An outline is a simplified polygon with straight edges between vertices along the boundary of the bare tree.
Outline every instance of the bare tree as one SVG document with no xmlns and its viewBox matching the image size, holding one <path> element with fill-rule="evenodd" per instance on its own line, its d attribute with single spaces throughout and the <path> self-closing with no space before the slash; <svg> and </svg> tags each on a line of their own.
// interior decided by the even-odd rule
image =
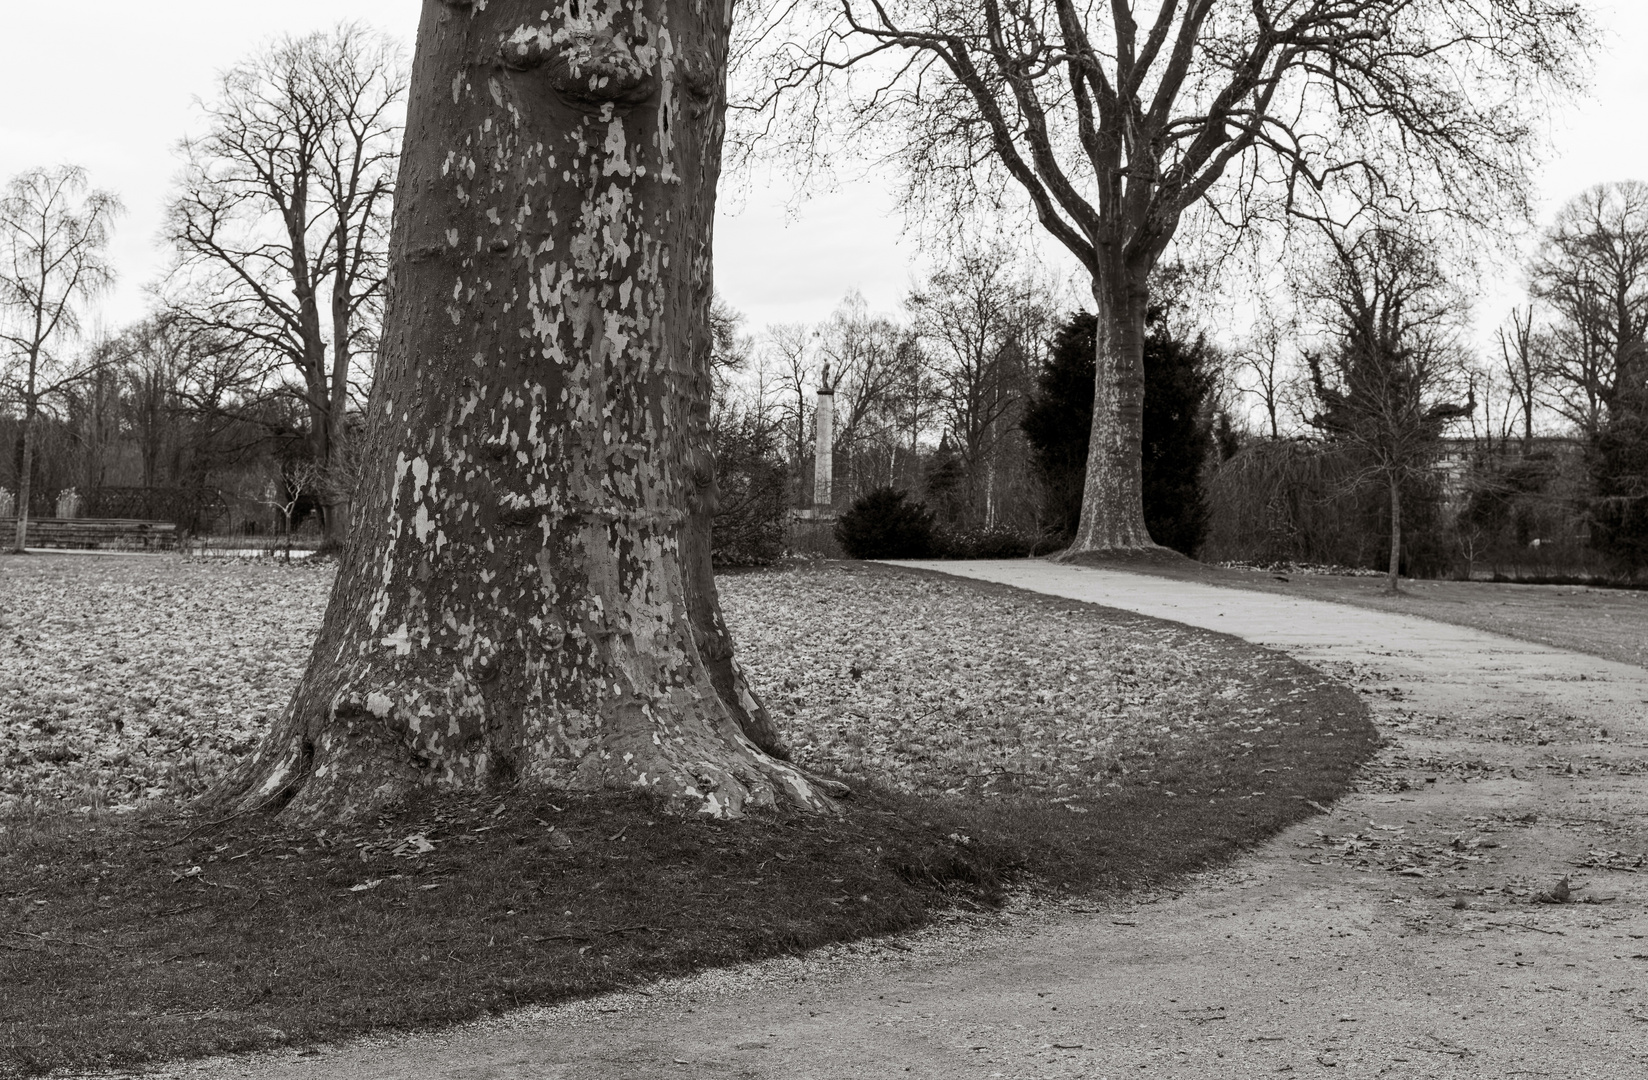
<svg viewBox="0 0 1648 1080">
<path fill-rule="evenodd" d="M 1553 406 L 1593 441 L 1606 422 L 1608 410 L 1628 373 L 1648 349 L 1648 184 L 1630 181 L 1596 186 L 1572 200 L 1559 214 L 1530 273 L 1535 294 L 1551 311 L 1555 319 L 1542 340 L 1542 373 L 1550 383 Z"/>
<path fill-rule="evenodd" d="M 1005 443 L 1015 442 L 1041 342 L 1049 336 L 1054 316 L 1029 279 L 1015 274 L 1007 258 L 998 252 L 967 253 L 935 273 L 906 300 L 917 330 L 935 361 L 941 413 L 958 449 L 964 471 L 966 503 L 970 518 L 982 515 L 987 523 L 993 518 L 997 458 Z"/>
<path fill-rule="evenodd" d="M 1270 303 L 1261 303 L 1255 325 L 1234 351 L 1232 356 L 1238 394 L 1254 398 L 1263 411 L 1270 439 L 1279 439 L 1279 415 L 1286 406 L 1293 377 L 1290 365 L 1292 346 L 1299 330 L 1294 319 L 1280 315 Z"/>
<path fill-rule="evenodd" d="M 1455 340 L 1466 306 L 1426 242 L 1384 226 L 1373 226 L 1351 236 L 1324 229 L 1332 259 L 1315 282 L 1313 298 L 1322 310 L 1334 345 L 1325 352 L 1305 355 L 1319 408 L 1311 424 L 1350 451 L 1363 467 L 1357 478 L 1378 480 L 1388 491 L 1390 524 L 1388 590 L 1398 592 L 1402 537 L 1402 486 L 1431 470 L 1446 425 L 1470 415 L 1477 405 L 1473 387 L 1464 403 L 1457 401 L 1465 368 Z"/>
<path fill-rule="evenodd" d="M 113 341 L 114 365 L 122 378 L 129 434 L 137 445 L 143 487 L 152 489 L 161 485 L 164 459 L 170 457 L 169 470 L 172 484 L 181 484 L 184 459 L 199 459 L 227 426 L 238 424 L 253 429 L 258 419 L 248 415 L 248 407 L 259 400 L 260 375 L 253 360 L 218 333 L 203 330 L 191 321 L 163 312 L 126 327 Z M 255 439 L 258 449 L 263 449 L 263 431 Z"/>
<path fill-rule="evenodd" d="M 795 488 L 792 506 L 811 505 L 811 490 L 804 487 L 803 465 L 808 449 L 807 428 L 811 412 L 807 404 L 809 392 L 814 391 L 816 332 L 804 323 L 768 325 L 763 336 L 763 363 L 770 366 L 776 386 L 778 420 L 786 436 L 793 463 L 792 482 Z"/>
<path fill-rule="evenodd" d="M 6 350 L 0 357 L 0 385 L 21 407 L 21 441 L 14 550 L 21 553 L 25 548 L 34 450 L 34 427 L 43 407 L 107 359 L 100 354 L 71 355 L 64 346 L 81 332 L 81 306 L 107 288 L 114 276 L 105 254 L 114 218 L 122 211 L 118 199 L 108 192 L 90 188 L 85 170 L 72 165 L 49 169 L 32 169 L 11 180 L 0 199 L 0 346 Z"/>
<path fill-rule="evenodd" d="M 120 369 L 125 385 L 130 427 L 138 447 L 142 484 L 147 490 L 156 487 L 159 481 L 161 458 L 168 442 L 175 434 L 176 392 L 179 378 L 180 356 L 175 340 L 176 327 L 172 319 L 150 318 L 129 327 L 119 337 Z"/>
<path fill-rule="evenodd" d="M 78 452 L 80 472 L 74 487 L 88 497 L 107 485 L 109 450 L 120 442 L 123 408 L 119 367 L 119 342 L 112 337 L 102 336 L 84 345 L 85 375 L 63 389 L 62 396 L 67 430 Z"/>
<path fill-rule="evenodd" d="M 1538 403 L 1542 379 L 1542 367 L 1536 346 L 1533 322 L 1534 310 L 1531 304 L 1525 309 L 1512 309 L 1509 331 L 1502 325 L 1497 332 L 1503 369 L 1510 386 L 1510 397 L 1522 419 L 1522 446 L 1525 454 L 1532 449 L 1535 410 Z"/>
<path fill-rule="evenodd" d="M 375 351 L 386 275 L 387 233 L 400 135 L 399 114 L 407 82 L 397 48 L 387 40 L 351 24 L 331 32 L 286 39 L 223 74 L 214 100 L 205 105 L 207 133 L 182 143 L 185 170 L 169 216 L 168 235 L 178 257 L 163 294 L 179 314 L 232 338 L 238 348 L 263 360 L 273 388 L 295 394 L 304 404 L 312 459 L 327 467 L 352 400 L 359 406 L 358 384 Z M 347 518 L 333 496 L 322 509 L 327 531 L 339 537 Z"/>
<path fill-rule="evenodd" d="M 918 337 L 909 337 L 901 341 L 895 355 L 895 376 L 890 385 L 885 409 L 890 423 L 891 442 L 887 486 L 914 491 L 920 481 L 921 438 L 931 435 L 941 416 L 943 391 L 935 372 L 932 359 Z"/>
<path fill-rule="evenodd" d="M 1082 521 L 1072 553 L 1151 546 L 1141 503 L 1142 354 L 1150 272 L 1196 206 L 1231 225 L 1333 196 L 1344 182 L 1406 205 L 1440 207 L 1478 225 L 1525 206 L 1527 171 L 1547 96 L 1573 87 L 1592 33 L 1586 12 L 1572 0 L 1175 0 L 1086 4 L 1071 0 L 842 0 L 831 17 L 808 5 L 776 6 L 778 24 L 751 27 L 751 55 L 764 55 L 767 83 L 750 105 L 761 131 L 790 134 L 803 151 L 814 150 L 844 111 L 852 131 L 879 127 L 911 174 L 910 204 L 942 223 L 1022 196 L 1043 226 L 1088 272 L 1098 313 L 1096 400 Z"/>
<path fill-rule="evenodd" d="M 734 380 L 747 372 L 754 349 L 754 341 L 741 331 L 745 317 L 717 293 L 713 298 L 709 315 L 712 346 L 711 360 L 713 380 L 714 407 L 718 412 L 728 406 L 734 390 Z"/>
<path fill-rule="evenodd" d="M 578 789 L 645 789 L 683 810 L 724 817 L 782 803 L 828 812 L 825 786 L 762 749 L 764 713 L 734 657 L 711 572 L 712 230 L 724 119 L 729 7 L 672 0 L 645 6 L 602 0 L 552 8 L 523 0 L 424 0 L 390 246 L 393 277 L 370 400 L 358 507 L 315 647 L 286 712 L 216 797 L 244 809 L 271 807 L 296 820 L 347 818 L 421 788 L 470 789 L 506 782 Z"/>
<path fill-rule="evenodd" d="M 262 501 L 281 515 L 285 562 L 291 562 L 292 540 L 296 510 L 306 495 L 311 496 L 320 494 L 326 480 L 326 472 L 314 462 L 303 460 L 279 462 L 275 476 L 268 481 Z"/>
</svg>

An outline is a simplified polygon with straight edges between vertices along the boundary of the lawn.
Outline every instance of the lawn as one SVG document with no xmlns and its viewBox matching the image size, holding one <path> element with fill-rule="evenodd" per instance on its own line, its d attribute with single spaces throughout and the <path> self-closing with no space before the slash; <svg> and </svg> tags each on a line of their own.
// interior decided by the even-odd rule
<svg viewBox="0 0 1648 1080">
<path fill-rule="evenodd" d="M 0 848 L 0 1073 L 128 1063 L 460 1020 L 511 1006 L 580 996 L 673 973 L 920 926 L 949 908 L 997 904 L 1006 889 L 1091 892 L 1153 885 L 1237 853 L 1342 792 L 1377 738 L 1356 696 L 1293 661 L 1233 639 L 1100 608 L 884 567 L 833 564 L 722 577 L 728 620 L 759 690 L 774 708 L 797 759 L 854 787 L 839 819 L 780 812 L 733 823 L 674 818 L 640 796 L 513 790 L 428 797 L 369 819 L 298 833 L 267 817 L 213 824 L 191 817 L 184 802 L 252 745 L 298 677 L 331 580 L 328 567 L 129 558 L 1 559 L 0 786 L 9 800 Z"/>
</svg>

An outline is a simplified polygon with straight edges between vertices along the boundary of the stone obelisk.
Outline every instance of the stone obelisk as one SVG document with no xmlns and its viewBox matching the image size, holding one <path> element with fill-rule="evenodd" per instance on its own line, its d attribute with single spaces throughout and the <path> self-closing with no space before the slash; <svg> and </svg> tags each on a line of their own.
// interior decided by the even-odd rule
<svg viewBox="0 0 1648 1080">
<path fill-rule="evenodd" d="M 817 393 L 815 415 L 816 439 L 813 499 L 815 517 L 827 517 L 833 515 L 833 421 L 834 389 L 829 380 L 829 368 L 826 364 Z"/>
</svg>

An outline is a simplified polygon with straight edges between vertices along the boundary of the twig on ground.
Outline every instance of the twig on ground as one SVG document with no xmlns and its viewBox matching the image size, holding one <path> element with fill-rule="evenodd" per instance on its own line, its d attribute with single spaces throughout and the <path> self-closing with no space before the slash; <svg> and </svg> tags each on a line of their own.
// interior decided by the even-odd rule
<svg viewBox="0 0 1648 1080">
<path fill-rule="evenodd" d="M 199 909 L 206 906 L 203 902 L 198 904 L 186 905 L 160 912 L 158 917 L 169 917 Z"/>
</svg>

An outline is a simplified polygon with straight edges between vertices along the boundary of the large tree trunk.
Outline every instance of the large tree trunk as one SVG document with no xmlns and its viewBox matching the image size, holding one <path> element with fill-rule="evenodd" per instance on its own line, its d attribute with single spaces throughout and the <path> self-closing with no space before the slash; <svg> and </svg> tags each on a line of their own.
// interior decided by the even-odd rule
<svg viewBox="0 0 1648 1080">
<path fill-rule="evenodd" d="M 1076 557 L 1085 553 L 1156 548 L 1144 523 L 1142 496 L 1143 343 L 1147 294 L 1142 286 L 1131 283 L 1131 275 L 1120 271 L 1095 279 L 1094 294 L 1097 305 L 1095 395 L 1082 507 L 1075 540 L 1065 557 Z"/>
<path fill-rule="evenodd" d="M 353 354 L 350 333 L 350 314 L 352 306 L 346 259 L 340 256 L 338 269 L 334 275 L 331 300 L 332 364 L 330 379 L 331 394 L 327 412 L 327 457 L 323 463 L 324 472 L 321 484 L 321 514 L 325 535 L 333 542 L 341 542 L 347 535 L 349 507 L 352 495 L 344 470 L 340 469 L 338 459 L 341 452 L 349 399 L 348 389 L 349 371 Z M 347 250 L 347 231 L 342 229 L 337 240 L 341 250 Z"/>
<path fill-rule="evenodd" d="M 1402 533 L 1400 486 L 1400 478 L 1393 474 L 1389 479 L 1390 519 L 1390 553 L 1389 557 L 1387 591 L 1392 594 L 1399 592 L 1399 574 Z"/>
<path fill-rule="evenodd" d="M 13 550 L 17 555 L 25 552 L 30 503 L 32 492 L 32 482 L 34 439 L 34 410 L 26 407 L 22 422 L 20 463 L 17 480 L 15 532 Z"/>
<path fill-rule="evenodd" d="M 692 810 L 723 816 L 783 800 L 822 811 L 832 804 L 803 774 L 758 749 L 739 722 L 763 716 L 732 661 L 706 559 L 714 486 L 708 450 L 710 235 L 721 146 L 729 5 L 660 0 L 572 0 L 554 9 L 521 0 L 424 0 L 391 246 L 392 280 L 369 420 L 365 474 L 328 611 L 307 672 L 276 729 L 221 793 L 241 806 L 284 805 L 284 814 L 306 820 L 355 814 L 421 786 L 467 787 L 517 780 L 570 788 L 643 787 Z"/>
</svg>

